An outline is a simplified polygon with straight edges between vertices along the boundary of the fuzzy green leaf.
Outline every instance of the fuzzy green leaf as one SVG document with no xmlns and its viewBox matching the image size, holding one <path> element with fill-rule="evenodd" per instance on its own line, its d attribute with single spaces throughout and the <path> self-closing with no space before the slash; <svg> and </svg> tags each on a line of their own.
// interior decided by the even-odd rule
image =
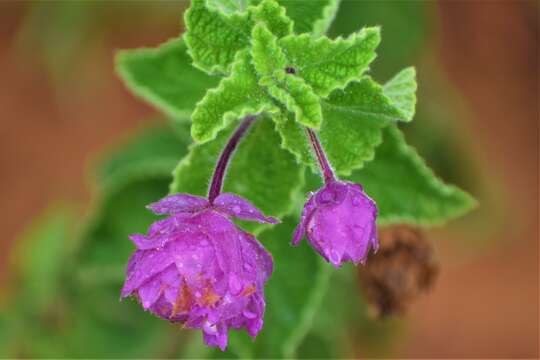
<svg viewBox="0 0 540 360">
<path fill-rule="evenodd" d="M 224 191 L 237 193 L 253 203 L 266 214 L 279 217 L 290 212 L 293 198 L 303 183 L 303 167 L 299 167 L 292 156 L 287 152 L 282 150 L 279 145 L 279 135 L 272 129 L 273 125 L 270 119 L 262 117 L 253 124 L 252 128 L 240 144 L 234 155 L 224 183 Z M 188 156 L 181 160 L 174 172 L 174 178 L 170 189 L 171 193 L 188 193 L 205 196 L 207 189 L 207 185 L 220 152 L 232 131 L 232 127 L 221 132 L 215 140 L 204 144 L 197 144 L 192 147 Z"/>
<path fill-rule="evenodd" d="M 378 27 L 364 28 L 360 32 L 353 34 L 346 39 L 339 38 L 334 40 L 324 37 L 314 39 L 308 34 L 287 36 L 279 40 L 279 45 L 287 56 L 288 64 L 296 70 L 296 75 L 306 81 L 313 89 L 316 94 L 322 97 L 328 96 L 333 90 L 343 88 L 351 81 L 360 79 L 363 72 L 367 70 L 369 65 L 376 55 L 375 50 L 380 41 L 380 31 Z"/>
<path fill-rule="evenodd" d="M 410 121 L 413 119 L 415 111 L 417 83 L 416 82 L 416 72 L 414 67 L 410 67 L 404 69 L 396 75 L 384 85 L 384 92 L 392 101 L 394 105 L 401 113 L 404 121 Z"/>
<path fill-rule="evenodd" d="M 219 73 L 224 74 L 228 73 L 237 53 L 249 46 L 251 29 L 256 21 L 264 22 L 268 27 L 270 31 L 280 37 L 290 34 L 292 30 L 292 21 L 287 17 L 283 8 L 273 0 L 264 0 L 257 6 L 252 6 L 245 12 L 229 11 L 238 6 L 239 1 L 215 1 L 209 9 L 205 4 L 205 0 L 193 0 L 191 5 L 184 15 L 186 28 L 185 40 L 194 65 L 210 74 Z M 225 11 L 226 15 L 221 11 Z"/>
<path fill-rule="evenodd" d="M 262 84 L 266 81 L 272 82 L 271 78 L 276 77 L 275 81 L 282 81 L 285 76 L 286 76 L 285 69 L 287 61 L 283 53 L 277 44 L 277 37 L 269 31 L 267 27 L 261 23 L 259 23 L 254 26 L 252 33 L 252 41 L 251 53 L 253 64 L 258 75 L 261 79 Z"/>
<path fill-rule="evenodd" d="M 365 162 L 371 160 L 375 153 L 375 149 L 381 142 L 381 129 L 390 122 L 394 122 L 403 118 L 403 114 L 386 94 L 383 88 L 368 77 L 364 77 L 359 82 L 353 82 L 343 90 L 336 90 L 326 99 L 322 101 L 323 116 L 324 120 L 319 132 L 320 140 L 334 169 L 340 174 L 347 175 L 353 170 L 362 167 Z M 283 138 L 282 146 L 294 153 L 301 162 L 311 165 L 315 170 L 317 167 L 311 154 L 311 149 L 302 129 L 299 125 L 293 123 L 289 118 L 280 117 L 275 119 L 277 123 L 276 127 Z"/>
<path fill-rule="evenodd" d="M 309 33 L 316 36 L 325 34 L 334 19 L 340 4 L 340 0 L 312 0 L 308 1 L 288 0 L 279 0 L 280 4 L 286 8 L 287 14 L 294 22 L 294 32 L 298 34 L 305 33 Z"/>
<path fill-rule="evenodd" d="M 295 0 L 278 0 L 276 1 L 262 1 L 267 3 L 268 8 L 273 8 L 278 4 L 286 9 L 286 14 L 294 23 L 294 32 L 298 34 L 303 33 L 310 33 L 316 36 L 326 33 L 336 15 L 341 0 L 311 0 L 307 1 Z M 225 15 L 243 12 L 251 5 L 255 6 L 261 2 L 260 0 L 205 0 L 209 9 L 220 12 Z M 279 37 L 284 36 L 272 31 Z M 274 12 L 271 17 L 277 17 Z"/>
<path fill-rule="evenodd" d="M 209 90 L 204 97 L 197 105 L 192 117 L 192 123 L 191 134 L 194 139 L 199 142 L 204 142 L 214 139 L 219 131 L 225 128 L 231 122 L 239 119 L 249 114 L 256 114 L 266 111 L 274 111 L 274 107 L 271 102 L 271 99 L 263 92 L 258 84 L 258 80 L 248 54 L 246 50 L 237 54 L 235 61 L 232 67 L 232 74 L 222 80 L 217 88 Z"/>
<path fill-rule="evenodd" d="M 191 114 L 196 104 L 204 95 L 208 88 L 216 86 L 218 82 L 217 78 L 211 77 L 192 66 L 190 57 L 186 52 L 186 45 L 182 39 L 174 39 L 163 44 L 157 48 L 147 48 L 120 51 L 116 57 L 116 70 L 128 88 L 137 96 L 143 99 L 168 115 L 173 118 L 179 118 Z"/>
<path fill-rule="evenodd" d="M 254 27 L 252 37 L 252 47 L 251 51 L 255 68 L 260 78 L 259 84 L 263 86 L 270 95 L 285 106 L 288 110 L 294 113 L 297 121 L 302 124 L 314 128 L 318 128 L 322 120 L 322 115 L 319 98 L 315 95 L 310 87 L 300 78 L 285 72 L 287 61 L 282 51 L 277 43 L 277 37 L 272 34 L 263 24 L 259 23 Z"/>
<path fill-rule="evenodd" d="M 210 74 L 219 73 L 224 74 L 228 72 L 237 52 L 248 46 L 252 25 L 247 13 L 234 13 L 229 16 L 225 16 L 218 11 L 207 8 L 204 0 L 193 0 L 189 9 L 185 12 L 184 19 L 185 25 L 187 30 L 184 35 L 185 40 L 194 65 Z"/>
<path fill-rule="evenodd" d="M 206 0 L 206 4 L 209 9 L 220 12 L 226 15 L 230 15 L 234 13 L 243 12 L 246 10 L 250 2 L 249 0 Z"/>
<path fill-rule="evenodd" d="M 283 37 L 292 33 L 293 29 L 293 23 L 286 13 L 286 9 L 273 0 L 263 0 L 258 6 L 251 8 L 253 16 L 254 22 L 263 22 L 274 35 L 279 38 Z"/>
<path fill-rule="evenodd" d="M 274 98 L 283 104 L 287 109 L 295 114 L 295 119 L 298 123 L 311 128 L 318 129 L 322 121 L 322 112 L 319 97 L 315 95 L 311 87 L 301 79 L 293 76 L 285 76 L 282 81 L 275 84 L 271 84 L 267 89 L 268 93 Z"/>
<path fill-rule="evenodd" d="M 462 215 L 469 211 L 475 206 L 476 202 L 470 195 L 454 186 L 444 184 L 429 168 L 412 147 L 407 145 L 401 132 L 394 126 L 388 126 L 384 132 L 384 141 L 377 149 L 376 157 L 361 170 L 354 172 L 348 179 L 362 185 L 367 193 L 376 201 L 379 211 L 378 221 L 382 224 L 397 223 L 407 223 L 425 225 L 439 224 L 451 219 Z"/>
</svg>

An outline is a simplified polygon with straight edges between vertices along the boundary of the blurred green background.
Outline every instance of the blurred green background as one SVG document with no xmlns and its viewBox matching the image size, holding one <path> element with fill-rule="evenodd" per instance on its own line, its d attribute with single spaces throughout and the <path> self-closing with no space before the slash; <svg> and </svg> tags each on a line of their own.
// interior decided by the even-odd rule
<svg viewBox="0 0 540 360">
<path fill-rule="evenodd" d="M 113 70 L 113 55 L 119 49 L 156 45 L 179 34 L 185 1 L 6 1 L 0 2 L 0 163 L 2 238 L 0 242 L 0 357 L 201 357 L 200 334 L 179 328 L 146 314 L 133 302 L 119 303 L 120 275 L 133 245 L 124 236 L 143 229 L 153 219 L 147 211 L 132 212 L 167 192 L 171 169 L 182 154 L 177 148 L 188 140 L 163 129 L 164 118 L 126 92 Z M 383 40 L 371 72 L 382 82 L 404 66 L 417 66 L 419 89 L 416 121 L 404 127 L 407 137 L 442 178 L 461 186 L 479 198 L 480 208 L 464 218 L 428 233 L 438 252 L 442 272 L 434 289 L 416 302 L 404 317 L 378 321 L 370 318 L 356 288 L 356 280 L 345 275 L 335 279 L 335 290 L 324 298 L 326 311 L 317 314 L 314 329 L 300 346 L 299 354 L 304 357 L 333 357 L 326 334 L 329 330 L 339 335 L 341 356 L 454 358 L 459 357 L 538 358 L 538 287 L 538 104 L 539 52 L 538 3 L 533 1 L 440 1 L 344 1 L 329 35 L 346 34 L 365 25 L 383 25 Z M 145 164 L 146 176 L 137 176 L 140 165 Z M 334 303 L 345 313 L 329 311 Z"/>
</svg>

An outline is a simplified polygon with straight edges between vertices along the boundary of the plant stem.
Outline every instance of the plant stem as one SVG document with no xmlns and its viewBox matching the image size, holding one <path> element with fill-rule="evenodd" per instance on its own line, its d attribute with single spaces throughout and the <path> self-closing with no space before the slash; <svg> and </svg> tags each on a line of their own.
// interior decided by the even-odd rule
<svg viewBox="0 0 540 360">
<path fill-rule="evenodd" d="M 309 128 L 305 127 L 306 132 L 309 138 L 314 150 L 323 175 L 324 181 L 327 184 L 336 180 L 334 173 L 323 150 L 323 149 L 315 132 Z"/>
<path fill-rule="evenodd" d="M 220 194 L 222 187 L 224 178 L 231 156 L 248 129 L 257 118 L 257 116 L 250 115 L 245 117 L 230 138 L 221 153 L 213 173 L 211 184 L 208 193 L 208 199 L 211 205 L 215 198 Z"/>
</svg>

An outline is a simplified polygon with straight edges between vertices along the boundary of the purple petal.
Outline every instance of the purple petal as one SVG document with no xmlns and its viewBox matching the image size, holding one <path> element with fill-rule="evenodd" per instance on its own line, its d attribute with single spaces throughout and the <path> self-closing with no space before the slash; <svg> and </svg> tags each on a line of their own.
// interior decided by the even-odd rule
<svg viewBox="0 0 540 360">
<path fill-rule="evenodd" d="M 164 198 L 155 203 L 148 205 L 147 208 L 154 212 L 154 213 L 158 215 L 169 214 L 175 214 L 183 212 L 190 212 L 188 213 L 196 212 L 208 206 L 208 200 L 202 197 L 192 195 L 188 194 L 174 194 L 176 195 L 171 195 Z"/>
<path fill-rule="evenodd" d="M 138 295 L 144 309 L 147 310 L 156 302 L 162 291 L 162 284 L 158 276 L 148 281 L 141 286 L 138 290 Z"/>
<path fill-rule="evenodd" d="M 261 285 L 269 278 L 273 271 L 273 259 L 271 255 L 257 239 L 252 235 L 242 231 L 242 253 L 244 261 L 243 270 L 244 268 L 244 273 L 255 273 L 258 281 Z"/>
<path fill-rule="evenodd" d="M 276 224 L 280 221 L 272 217 L 267 217 L 251 203 L 239 196 L 229 193 L 221 193 L 214 201 L 214 207 L 219 210 L 231 216 L 233 216 L 243 220 L 256 221 L 262 223 L 269 223 Z"/>
<path fill-rule="evenodd" d="M 203 338 L 205 343 L 210 346 L 215 346 L 219 347 L 223 351 L 225 351 L 228 341 L 227 327 L 223 323 L 215 324 L 211 324 L 206 321 L 203 327 Z"/>
<path fill-rule="evenodd" d="M 179 236 L 187 234 L 194 234 L 197 230 L 196 225 L 183 221 L 193 215 L 178 214 L 168 218 L 158 221 L 151 225 L 147 235 L 139 234 L 132 234 L 128 236 L 139 250 L 146 250 L 160 248 L 164 247 L 168 243 L 173 240 L 178 239 Z"/>
<path fill-rule="evenodd" d="M 315 196 L 311 195 L 309 199 L 305 205 L 298 225 L 297 226 L 293 236 L 292 245 L 297 246 L 302 239 L 306 231 L 308 221 L 311 216 L 313 211 L 316 207 L 315 202 Z"/>
<path fill-rule="evenodd" d="M 174 262 L 174 258 L 170 252 L 165 249 L 163 250 L 148 250 L 143 252 L 136 264 L 132 265 L 130 271 L 127 275 L 125 283 L 122 292 L 122 297 L 129 296 L 131 293 L 154 275 L 162 271 Z M 137 254 L 136 252 L 133 256 Z"/>
<path fill-rule="evenodd" d="M 299 244 L 303 237 L 305 233 L 306 228 L 305 224 L 301 221 L 297 226 L 294 232 L 292 243 L 293 246 L 297 246 Z"/>
</svg>

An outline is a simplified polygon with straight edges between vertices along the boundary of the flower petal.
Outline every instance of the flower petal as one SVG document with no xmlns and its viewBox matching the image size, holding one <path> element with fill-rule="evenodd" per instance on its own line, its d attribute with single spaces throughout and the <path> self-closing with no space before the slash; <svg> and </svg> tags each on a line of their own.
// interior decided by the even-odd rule
<svg viewBox="0 0 540 360">
<path fill-rule="evenodd" d="M 304 207 L 301 217 L 293 236 L 292 245 L 297 246 L 302 239 L 306 231 L 308 221 L 313 211 L 316 207 L 315 202 L 315 196 L 311 195 Z"/>
<path fill-rule="evenodd" d="M 162 271 L 174 262 L 174 259 L 171 253 L 166 249 L 161 250 L 149 250 L 142 252 L 142 255 L 136 255 L 140 252 L 136 252 L 133 256 L 138 256 L 139 258 L 135 264 L 130 264 L 130 270 L 127 274 L 125 283 L 122 292 L 122 298 L 129 296 L 131 293 L 154 275 Z"/>
<path fill-rule="evenodd" d="M 276 224 L 280 222 L 280 221 L 272 217 L 267 217 L 251 203 L 237 195 L 229 193 L 222 193 L 215 199 L 213 204 L 215 208 L 231 216 L 233 216 L 243 220 L 256 221 L 262 223 L 269 223 Z"/>
<path fill-rule="evenodd" d="M 223 351 L 225 351 L 227 346 L 228 340 L 228 330 L 225 324 L 221 323 L 217 324 L 210 324 L 209 322 L 205 322 L 203 326 L 203 338 L 205 343 L 210 346 L 215 346 L 219 347 Z"/>
<path fill-rule="evenodd" d="M 188 212 L 190 213 L 199 211 L 208 206 L 208 200 L 202 197 L 197 196 L 188 194 L 173 194 L 175 195 L 170 195 L 162 199 L 155 203 L 148 205 L 147 208 L 154 212 L 154 213 L 158 215 L 169 214 L 175 214 L 184 212 Z"/>
<path fill-rule="evenodd" d="M 198 231 L 195 225 L 187 221 L 193 215 L 178 214 L 156 222 L 149 227 L 148 235 L 138 234 L 132 234 L 128 236 L 139 250 L 144 250 L 160 248 L 164 247 L 166 244 L 182 235 L 192 234 Z"/>
</svg>

